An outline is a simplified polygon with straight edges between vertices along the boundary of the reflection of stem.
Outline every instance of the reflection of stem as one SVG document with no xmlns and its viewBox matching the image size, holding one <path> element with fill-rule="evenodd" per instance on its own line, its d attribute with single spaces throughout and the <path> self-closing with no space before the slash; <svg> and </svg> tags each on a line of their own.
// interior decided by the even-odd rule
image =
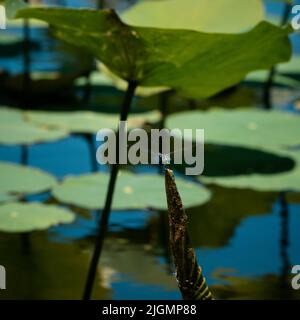
<svg viewBox="0 0 300 320">
<path fill-rule="evenodd" d="M 281 209 L 280 213 L 281 219 L 281 231 L 280 248 L 281 262 L 282 260 L 281 273 L 282 283 L 285 285 L 287 282 L 289 273 L 290 265 L 289 261 L 288 252 L 289 240 L 288 242 L 289 234 L 289 229 L 288 227 L 289 219 L 288 204 L 286 200 L 285 194 L 284 192 L 280 194 L 280 201 Z"/>
<path fill-rule="evenodd" d="M 97 3 L 97 7 L 98 9 L 102 9 L 106 7 L 106 1 L 104 0 L 98 0 Z"/>
<path fill-rule="evenodd" d="M 106 200 L 99 223 L 99 227 L 98 234 L 96 239 L 96 243 L 92 259 L 90 266 L 85 288 L 83 299 L 88 300 L 90 299 L 91 295 L 96 274 L 97 267 L 102 250 L 105 236 L 107 232 L 109 219 L 113 198 L 117 177 L 119 170 L 119 164 L 117 160 L 116 164 L 112 165 L 112 167 L 109 184 L 106 196 Z M 127 121 L 127 119 L 137 85 L 137 83 L 129 80 L 128 88 L 124 98 L 123 104 L 120 117 L 120 121 Z M 116 144 L 117 158 L 118 159 L 119 140 L 119 134 L 116 134 L 117 142 Z"/>
<path fill-rule="evenodd" d="M 23 98 L 24 96 L 23 102 L 24 100 L 22 107 L 25 109 L 29 107 L 30 86 L 30 67 L 31 63 L 30 58 L 30 27 L 28 19 L 24 19 L 23 30 Z M 25 0 L 26 3 L 29 0 Z"/>
<path fill-rule="evenodd" d="M 22 252 L 24 255 L 28 255 L 30 252 L 31 245 L 30 242 L 30 233 L 28 232 L 24 232 L 26 233 L 21 233 L 21 238 Z"/>
<path fill-rule="evenodd" d="M 30 244 L 30 233 L 24 232 L 26 233 L 21 233 L 21 242 L 22 250 L 23 254 L 29 254 L 31 245 Z M 24 166 L 28 165 L 28 147 L 27 145 L 23 145 L 22 147 L 21 145 L 21 162 Z M 22 200 L 23 201 L 25 202 L 26 200 L 25 196 Z"/>
<path fill-rule="evenodd" d="M 90 155 L 91 171 L 93 172 L 97 172 L 98 170 L 98 165 L 96 159 L 95 153 L 94 140 L 94 135 L 92 134 L 85 134 L 86 141 L 88 142 L 89 152 L 90 150 Z"/>
<path fill-rule="evenodd" d="M 276 66 L 272 67 L 269 73 L 269 75 L 264 87 L 264 91 L 263 96 L 265 109 L 272 109 L 272 92 L 273 80 L 276 73 Z M 287 23 L 289 18 L 292 6 L 292 2 L 288 3 L 286 3 L 285 6 L 282 18 L 280 25 L 283 26 Z"/>
<path fill-rule="evenodd" d="M 172 260 L 169 239 L 169 232 L 168 215 L 166 215 L 166 212 L 162 211 L 160 212 L 159 213 L 159 222 L 160 240 L 162 244 L 164 251 L 165 261 L 166 259 L 167 270 L 168 274 L 172 274 L 173 270 L 172 264 Z"/>
<path fill-rule="evenodd" d="M 28 165 L 28 146 L 26 145 L 22 145 L 21 148 L 21 164 L 24 165 Z"/>
</svg>

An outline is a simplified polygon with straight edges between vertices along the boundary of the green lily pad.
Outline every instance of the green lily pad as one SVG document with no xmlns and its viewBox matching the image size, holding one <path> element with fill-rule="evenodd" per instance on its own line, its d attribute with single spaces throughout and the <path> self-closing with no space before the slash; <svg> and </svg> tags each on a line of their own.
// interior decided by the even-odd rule
<svg viewBox="0 0 300 320">
<path fill-rule="evenodd" d="M 166 126 L 171 129 L 178 128 L 182 130 L 187 128 L 195 130 L 198 129 L 205 129 L 205 143 L 219 144 L 236 146 L 254 148 L 264 149 L 268 150 L 274 148 L 292 146 L 300 143 L 300 117 L 291 113 L 276 111 L 267 111 L 255 109 L 227 110 L 216 109 L 206 112 L 196 111 L 184 112 L 171 115 L 166 119 Z"/>
<path fill-rule="evenodd" d="M 119 122 L 119 115 L 115 114 L 101 113 L 89 111 L 60 112 L 34 111 L 28 111 L 26 114 L 26 118 L 31 122 L 53 128 L 57 128 L 65 130 L 69 132 L 82 133 L 97 133 L 101 129 L 106 128 L 117 129 Z M 141 127 L 146 122 L 157 122 L 160 120 L 161 116 L 160 112 L 156 111 L 147 112 L 138 114 L 133 114 L 128 117 L 128 128 L 134 128 Z"/>
<path fill-rule="evenodd" d="M 48 205 L 37 203 L 22 203 L 14 202 L 16 203 L 11 203 L 0 205 L 0 231 L 7 232 L 30 232 L 38 230 L 44 230 L 56 225 L 63 223 L 70 223 L 74 221 L 75 217 L 74 213 L 68 210 L 59 207 L 54 205 Z"/>
<path fill-rule="evenodd" d="M 50 23 L 56 36 L 60 39 L 87 50 L 108 67 L 115 74 L 125 80 L 137 81 L 140 86 L 159 87 L 169 87 L 174 89 L 184 96 L 198 98 L 206 98 L 238 83 L 251 71 L 261 69 L 269 69 L 272 65 L 289 60 L 291 53 L 291 48 L 288 36 L 290 29 L 283 29 L 272 25 L 266 22 L 262 22 L 255 27 L 251 31 L 239 34 L 220 34 L 183 30 L 135 27 L 124 24 L 113 10 L 98 10 L 100 11 L 57 8 L 30 8 L 19 10 L 17 14 L 17 18 L 36 18 Z"/>
<path fill-rule="evenodd" d="M 243 31 L 252 27 L 262 20 L 264 20 L 264 10 L 262 0 L 243 1 L 235 0 L 184 0 L 186 1 L 178 0 L 150 1 L 143 0 L 131 7 L 122 14 L 122 20 L 131 25 L 146 27 L 150 27 L 193 30 L 207 32 L 219 32 L 234 33 Z"/>
<path fill-rule="evenodd" d="M 7 194 L 11 193 L 22 194 L 31 194 L 40 193 L 46 191 L 50 189 L 56 184 L 56 180 L 53 176 L 38 169 L 19 165 L 5 162 L 0 162 L 0 194 Z"/>
<path fill-rule="evenodd" d="M 165 190 L 164 176 L 156 175 L 141 174 L 137 175 L 122 170 L 118 178 L 113 203 L 113 209 L 143 209 L 148 208 L 163 209 L 167 209 Z M 74 177 L 68 177 L 60 184 L 54 187 L 52 191 L 53 196 L 59 201 L 79 207 L 90 209 L 102 209 L 105 201 L 107 187 L 109 180 L 109 174 L 98 173 Z M 188 182 L 178 178 L 176 182 L 182 197 L 185 207 L 192 207 L 207 202 L 210 198 L 210 192 L 199 184 Z"/>
<path fill-rule="evenodd" d="M 11 202 L 17 200 L 18 200 L 18 196 L 14 195 L 12 195 L 4 193 L 0 193 L 0 203 L 7 202 Z"/>
<path fill-rule="evenodd" d="M 16 109 L 1 107 L 0 112 L 0 144 L 11 145 L 13 144 L 26 145 L 37 143 L 55 141 L 66 137 L 68 134 L 65 130 L 49 130 L 43 127 L 35 125 L 24 120 L 23 117 L 22 111 Z"/>
<path fill-rule="evenodd" d="M 199 179 L 205 183 L 209 183 L 216 184 L 221 186 L 230 188 L 247 189 L 252 189 L 258 191 L 268 191 L 272 192 L 291 191 L 300 191 L 300 152 L 289 152 L 287 156 L 289 155 L 296 163 L 295 167 L 291 170 L 286 172 L 274 174 L 263 174 L 265 175 L 258 174 L 242 175 L 223 177 L 203 177 Z"/>
</svg>

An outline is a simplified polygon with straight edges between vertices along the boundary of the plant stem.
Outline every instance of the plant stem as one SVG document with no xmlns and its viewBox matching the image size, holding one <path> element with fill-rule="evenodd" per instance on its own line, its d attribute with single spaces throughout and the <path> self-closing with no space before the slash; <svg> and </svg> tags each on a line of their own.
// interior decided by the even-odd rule
<svg viewBox="0 0 300 320">
<path fill-rule="evenodd" d="M 117 163 L 112 166 L 111 174 L 104 207 L 99 224 L 99 228 L 97 236 L 96 241 L 95 247 L 89 270 L 84 292 L 83 299 L 88 301 L 91 297 L 91 296 L 95 279 L 97 267 L 102 250 L 105 237 L 107 232 L 109 219 L 113 198 L 117 177 L 119 170 L 119 164 L 117 159 Z M 127 90 L 125 95 L 121 112 L 120 117 L 120 121 L 126 121 L 128 116 L 134 95 L 137 83 L 133 81 L 129 81 Z M 118 160 L 119 136 L 117 133 L 117 143 L 116 147 L 117 151 L 117 158 Z"/>
<path fill-rule="evenodd" d="M 271 93 L 273 84 L 273 80 L 276 73 L 276 67 L 274 66 L 270 69 L 269 75 L 264 87 L 263 97 L 264 101 L 264 105 L 265 109 L 272 109 L 272 98 Z M 290 3 L 286 3 L 285 6 L 280 25 L 283 26 L 287 23 L 289 18 L 292 6 L 292 2 Z"/>
<path fill-rule="evenodd" d="M 28 19 L 24 19 L 23 28 L 23 101 L 22 108 L 27 109 L 28 109 L 29 105 L 31 81 L 30 74 L 31 65 L 30 52 L 30 26 L 29 21 Z M 26 3 L 28 3 L 28 0 L 25 0 Z"/>
<path fill-rule="evenodd" d="M 280 249 L 281 259 L 282 263 L 281 270 L 281 276 L 282 284 L 286 286 L 289 275 L 289 271 L 290 265 L 288 253 L 289 241 L 289 216 L 288 205 L 285 192 L 281 192 L 283 193 L 280 193 L 280 208 L 281 228 Z"/>
</svg>

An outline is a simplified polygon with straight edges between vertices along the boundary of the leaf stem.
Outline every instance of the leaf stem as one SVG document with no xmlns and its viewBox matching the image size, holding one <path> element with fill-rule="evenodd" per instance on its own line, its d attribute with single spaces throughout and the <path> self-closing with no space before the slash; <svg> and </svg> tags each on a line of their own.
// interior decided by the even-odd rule
<svg viewBox="0 0 300 320">
<path fill-rule="evenodd" d="M 264 88 L 263 96 L 265 109 L 269 110 L 272 109 L 272 90 L 274 77 L 276 74 L 276 66 L 273 66 L 270 71 L 266 82 Z M 290 3 L 286 3 L 285 6 L 280 25 L 283 26 L 287 23 L 289 18 L 293 2 L 293 1 Z"/>
<path fill-rule="evenodd" d="M 99 228 L 96 240 L 96 243 L 87 278 L 83 298 L 85 300 L 89 300 L 91 296 L 95 279 L 97 267 L 101 254 L 105 237 L 107 232 L 109 219 L 117 177 L 119 170 L 119 165 L 118 160 L 112 167 L 104 208 L 102 212 L 101 218 L 99 222 Z M 125 95 L 121 112 L 120 117 L 120 121 L 126 121 L 128 116 L 134 95 L 137 84 L 135 81 L 129 81 L 127 90 Z M 117 133 L 117 151 L 119 146 L 119 136 Z M 118 158 L 118 151 L 117 153 L 117 160 Z"/>
</svg>

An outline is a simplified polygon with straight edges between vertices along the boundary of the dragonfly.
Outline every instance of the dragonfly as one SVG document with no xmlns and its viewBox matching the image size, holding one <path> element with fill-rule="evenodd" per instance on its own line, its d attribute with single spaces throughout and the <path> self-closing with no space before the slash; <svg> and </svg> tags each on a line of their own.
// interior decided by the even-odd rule
<svg viewBox="0 0 300 320">
<path fill-rule="evenodd" d="M 173 156 L 177 153 L 182 152 L 188 149 L 190 149 L 190 147 L 184 147 L 186 148 L 181 148 L 168 153 L 154 152 L 149 149 L 141 149 L 141 151 L 143 151 L 147 153 L 149 155 L 150 153 L 153 157 L 153 162 L 150 163 L 157 163 L 161 165 L 166 169 L 170 168 L 172 157 Z"/>
</svg>

